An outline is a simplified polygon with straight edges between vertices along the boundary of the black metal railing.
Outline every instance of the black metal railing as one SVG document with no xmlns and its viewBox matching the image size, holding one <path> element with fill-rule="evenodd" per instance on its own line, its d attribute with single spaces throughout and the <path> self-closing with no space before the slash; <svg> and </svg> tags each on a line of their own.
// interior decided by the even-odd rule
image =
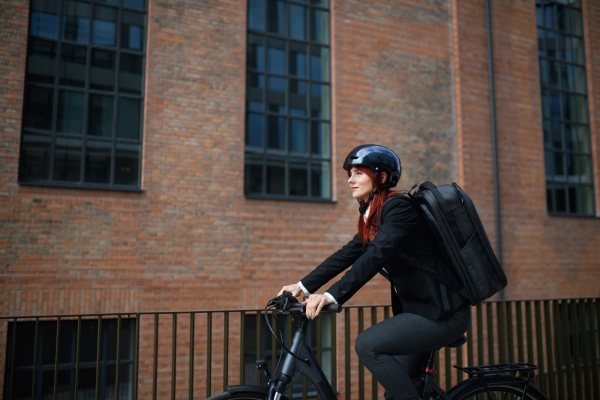
<svg viewBox="0 0 600 400">
<path fill-rule="evenodd" d="M 73 399 L 93 398 L 136 399 L 201 399 L 223 391 L 231 384 L 264 384 L 264 378 L 257 374 L 253 360 L 263 358 L 275 369 L 281 349 L 267 330 L 263 310 L 225 310 L 221 311 L 191 311 L 0 317 L 0 355 L 4 360 L 1 366 L 4 379 L 4 399 L 58 398 L 66 394 Z M 439 352 L 436 361 L 439 372 L 436 376 L 437 383 L 447 389 L 466 378 L 464 374 L 452 366 L 480 365 L 497 363 L 528 362 L 538 365 L 539 370 L 534 383 L 552 399 L 600 398 L 599 349 L 600 298 L 487 302 L 472 309 L 472 322 L 467 333 L 469 340 L 466 345 L 455 349 L 445 348 Z M 342 314 L 317 318 L 307 338 L 340 399 L 377 399 L 382 389 L 360 362 L 352 348 L 356 336 L 369 326 L 391 316 L 391 306 L 347 306 Z M 291 318 L 270 316 L 272 325 L 290 341 L 294 323 Z M 306 399 L 315 396 L 313 388 L 304 380 L 288 389 L 288 396 Z"/>
</svg>

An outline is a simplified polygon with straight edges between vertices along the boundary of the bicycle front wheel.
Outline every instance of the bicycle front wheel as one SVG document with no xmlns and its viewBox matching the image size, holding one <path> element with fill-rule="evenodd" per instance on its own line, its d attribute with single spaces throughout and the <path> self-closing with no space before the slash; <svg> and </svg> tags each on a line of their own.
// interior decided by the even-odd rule
<svg viewBox="0 0 600 400">
<path fill-rule="evenodd" d="M 267 389 L 257 386 L 231 386 L 233 387 L 228 387 L 228 391 L 210 397 L 205 400 L 266 400 L 267 394 Z M 280 400 L 290 400 L 286 395 L 282 395 Z"/>
<path fill-rule="evenodd" d="M 479 377 L 473 377 L 463 382 L 451 390 L 448 394 L 455 400 L 473 400 L 488 399 L 487 394 L 488 390 L 492 400 L 513 400 L 522 399 L 524 389 L 523 380 L 519 378 L 507 375 L 494 374 L 485 376 L 484 375 L 485 385 Z M 525 399 L 530 400 L 548 400 L 547 396 L 531 383 L 528 386 Z M 485 386 L 487 385 L 487 391 Z"/>
</svg>

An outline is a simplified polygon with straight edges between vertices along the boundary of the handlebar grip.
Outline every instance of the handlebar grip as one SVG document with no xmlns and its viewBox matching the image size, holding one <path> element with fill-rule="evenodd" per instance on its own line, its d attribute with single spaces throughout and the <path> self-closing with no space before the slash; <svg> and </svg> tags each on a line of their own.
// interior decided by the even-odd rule
<svg viewBox="0 0 600 400">
<path fill-rule="evenodd" d="M 324 307 L 323 307 L 322 311 L 328 312 L 339 313 L 342 311 L 342 305 L 338 304 L 331 304 Z"/>
</svg>

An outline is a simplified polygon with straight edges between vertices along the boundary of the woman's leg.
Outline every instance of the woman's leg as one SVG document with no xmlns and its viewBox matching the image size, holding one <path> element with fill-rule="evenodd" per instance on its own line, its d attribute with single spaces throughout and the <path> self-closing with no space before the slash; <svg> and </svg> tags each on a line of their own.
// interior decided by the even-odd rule
<svg viewBox="0 0 600 400">
<path fill-rule="evenodd" d="M 420 370 L 426 364 L 417 365 L 423 358 L 423 354 L 444 346 L 450 342 L 460 337 L 467 329 L 470 322 L 470 306 L 466 303 L 449 316 L 439 320 L 433 320 L 415 314 L 403 313 L 381 322 L 362 332 L 357 338 L 355 346 L 359 358 L 386 390 L 386 398 L 393 398 L 397 400 L 419 400 L 420 396 L 415 389 L 412 379 L 419 376 Z M 415 357 L 403 357 L 409 355 L 415 355 Z"/>
</svg>

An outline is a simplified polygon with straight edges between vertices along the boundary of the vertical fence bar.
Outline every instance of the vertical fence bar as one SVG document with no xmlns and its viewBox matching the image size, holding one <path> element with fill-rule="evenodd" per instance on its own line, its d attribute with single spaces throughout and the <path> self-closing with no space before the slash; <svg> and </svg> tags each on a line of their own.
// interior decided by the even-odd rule
<svg viewBox="0 0 600 400">
<path fill-rule="evenodd" d="M 589 353 L 590 351 L 588 331 L 587 327 L 590 326 L 585 322 L 587 321 L 586 306 L 589 306 L 591 302 L 591 298 L 586 301 L 582 300 L 579 303 L 579 317 L 580 329 L 582 336 L 583 367 L 583 379 L 585 395 L 584 396 L 588 398 L 594 398 L 591 390 L 590 371 L 590 360 Z"/>
<path fill-rule="evenodd" d="M 377 381 L 373 376 L 372 378 L 372 382 L 371 399 L 376 400 L 378 397 L 378 386 Z M 375 307 L 371 307 L 371 326 L 373 326 L 377 324 L 377 308 Z"/>
<path fill-rule="evenodd" d="M 119 394 L 119 383 L 120 361 L 120 348 L 121 328 L 122 316 L 119 314 L 117 318 L 117 337 L 116 360 L 115 383 L 115 400 L 118 400 Z"/>
<path fill-rule="evenodd" d="M 344 311 L 345 319 L 344 317 L 345 333 L 345 341 L 344 345 L 345 349 L 345 394 L 346 400 L 351 400 L 351 385 L 350 378 L 351 380 L 350 370 L 351 366 L 350 359 L 350 308 L 345 308 Z"/>
<path fill-rule="evenodd" d="M 467 361 L 469 366 L 473 366 L 474 364 L 474 344 L 473 325 L 474 324 L 470 323 L 467 330 L 468 341 L 467 342 Z M 463 375 L 462 371 L 458 371 L 461 376 Z"/>
<path fill-rule="evenodd" d="M 583 398 L 583 392 L 581 364 L 580 343 L 580 337 L 577 310 L 578 301 L 574 299 L 570 301 L 570 329 L 572 337 L 573 348 L 574 374 L 575 392 L 578 398 Z"/>
<path fill-rule="evenodd" d="M 331 384 L 335 394 L 337 391 L 337 313 L 332 313 L 331 316 L 331 361 L 332 359 L 331 366 Z"/>
<path fill-rule="evenodd" d="M 277 341 L 272 335 L 269 335 L 269 336 L 271 340 L 271 350 L 272 358 L 271 356 L 272 361 L 271 370 L 274 374 L 275 372 L 276 365 L 277 359 L 277 353 L 276 349 Z M 271 316 L 271 323 L 274 332 L 277 332 L 277 319 L 274 311 Z"/>
<path fill-rule="evenodd" d="M 516 307 L 516 311 L 517 333 L 517 343 L 518 355 L 517 362 L 525 362 L 524 350 L 523 331 L 523 321 L 522 302 L 520 301 L 515 302 Z"/>
<path fill-rule="evenodd" d="M 595 302 L 590 302 L 588 309 L 588 314 L 590 330 L 591 338 L 590 336 L 592 363 L 592 374 L 595 379 L 592 379 L 593 389 L 593 398 L 600 398 L 600 389 L 599 380 L 597 379 L 599 371 L 598 368 L 598 344 L 600 340 L 598 329 L 599 328 L 598 323 L 597 317 L 598 307 L 598 298 Z"/>
<path fill-rule="evenodd" d="M 316 353 L 317 361 L 320 366 L 322 366 L 322 320 L 323 316 L 324 315 L 320 314 L 316 321 L 317 324 L 316 329 L 316 347 L 317 345 Z M 322 400 L 322 399 L 319 393 L 317 391 L 317 397 L 316 395 L 317 400 Z"/>
<path fill-rule="evenodd" d="M 11 346 L 10 372 L 9 385 L 9 400 L 12 400 L 12 395 L 14 384 L 14 362 L 16 349 L 17 331 L 17 318 L 14 318 L 13 323 L 12 341 Z M 57 350 L 57 357 L 58 355 L 58 348 Z M 55 372 L 56 375 L 56 369 Z"/>
<path fill-rule="evenodd" d="M 227 390 L 228 382 L 229 362 L 228 364 L 229 344 L 229 313 L 227 310 L 224 314 L 224 354 L 223 365 L 224 363 L 223 372 L 223 389 L 224 393 Z"/>
<path fill-rule="evenodd" d="M 487 334 L 488 350 L 488 364 L 495 364 L 495 359 L 494 342 L 495 344 L 494 335 L 494 331 L 493 308 L 493 303 L 489 302 L 486 305 Z"/>
<path fill-rule="evenodd" d="M 544 303 L 544 307 L 546 342 L 546 349 L 548 364 L 548 377 L 547 382 L 548 392 L 549 398 L 553 399 L 557 399 L 556 388 L 556 375 L 555 358 L 553 355 L 552 324 L 551 301 L 545 300 Z"/>
<path fill-rule="evenodd" d="M 59 357 L 60 329 L 61 317 L 57 317 L 57 331 L 56 335 L 55 354 L 54 378 L 53 387 L 53 400 L 56 400 L 57 393 L 58 379 L 58 365 Z"/>
<path fill-rule="evenodd" d="M 572 399 L 576 396 L 574 395 L 573 374 L 572 367 L 571 340 L 571 334 L 569 324 L 568 322 L 569 318 L 569 303 L 567 300 L 563 300 L 561 306 L 562 304 L 562 312 L 561 319 L 563 331 L 563 339 L 565 355 L 566 376 L 567 390 L 567 398 Z"/>
<path fill-rule="evenodd" d="M 206 344 L 207 348 L 207 352 L 206 375 L 206 398 L 211 397 L 211 382 L 212 376 L 211 378 L 212 366 L 212 315 L 213 313 L 209 311 L 207 314 L 207 340 Z"/>
<path fill-rule="evenodd" d="M 173 312 L 172 319 L 172 358 L 171 362 L 172 366 L 171 377 L 171 400 L 175 400 L 176 382 L 176 350 L 177 328 L 177 314 Z"/>
<path fill-rule="evenodd" d="M 189 395 L 188 394 L 189 400 L 191 400 L 195 397 L 193 395 L 194 385 L 194 363 L 195 341 L 195 313 L 191 312 L 190 315 L 190 347 L 189 353 L 190 351 L 189 358 L 189 387 L 188 389 Z M 243 366 L 243 361 L 240 361 L 242 364 Z"/>
<path fill-rule="evenodd" d="M 140 335 L 141 315 L 136 313 L 135 349 L 134 358 L 135 356 L 134 363 L 134 373 L 133 400 L 137 400 L 138 394 L 139 372 L 139 349 Z"/>
<path fill-rule="evenodd" d="M 391 307 L 387 306 L 385 307 L 384 308 L 384 320 L 386 320 L 390 318 L 390 308 Z"/>
<path fill-rule="evenodd" d="M 75 369 L 74 400 L 78 400 L 78 395 L 79 371 L 80 355 L 81 333 L 81 316 L 78 316 L 77 332 L 76 339 L 76 354 Z"/>
<path fill-rule="evenodd" d="M 439 351 L 437 351 L 435 352 L 434 361 L 434 365 L 440 365 L 439 355 Z M 440 380 L 440 374 L 434 374 L 434 382 L 439 386 L 441 385 Z"/>
<path fill-rule="evenodd" d="M 302 379 L 302 400 L 307 400 L 307 378 L 303 376 Z"/>
<path fill-rule="evenodd" d="M 240 313 L 240 358 L 240 385 L 246 384 L 245 383 L 245 326 L 245 317 L 246 313 L 242 310 Z"/>
<path fill-rule="evenodd" d="M 34 400 L 36 396 L 36 390 L 37 368 L 38 355 L 39 335 L 39 317 L 36 317 L 34 346 L 34 357 L 33 366 L 32 389 L 32 393 L 31 400 Z"/>
<path fill-rule="evenodd" d="M 256 317 L 256 359 L 261 359 L 261 312 L 257 310 Z M 256 384 L 260 386 L 261 384 L 261 377 L 260 373 L 257 373 L 256 378 Z"/>
<path fill-rule="evenodd" d="M 542 321 L 541 301 L 535 301 L 535 319 L 537 350 L 538 379 L 538 386 L 542 391 L 546 391 L 545 387 L 546 385 L 546 380 L 547 376 L 545 372 L 546 370 L 544 364 L 543 340 Z"/>
<path fill-rule="evenodd" d="M 99 384 L 100 376 L 100 364 L 101 354 L 102 332 L 102 316 L 98 316 L 98 334 L 97 338 L 96 361 L 96 369 L 95 392 L 95 400 L 99 400 L 99 394 L 100 382 Z"/>
<path fill-rule="evenodd" d="M 532 363 L 534 362 L 533 336 L 533 329 L 532 306 L 532 302 L 527 300 L 526 305 L 526 321 L 527 333 L 526 331 L 527 339 L 527 355 L 528 359 L 527 362 Z"/>
<path fill-rule="evenodd" d="M 496 313 L 497 317 L 496 319 L 498 338 L 498 346 L 499 362 L 502 364 L 506 363 L 506 353 L 505 318 L 505 305 L 508 303 L 502 302 L 496 302 Z"/>
<path fill-rule="evenodd" d="M 451 348 L 447 347 L 446 346 L 444 350 L 445 356 L 445 369 L 444 374 L 446 386 L 446 391 L 447 391 L 451 388 L 452 384 L 452 378 L 451 374 L 452 370 L 452 361 Z"/>
<path fill-rule="evenodd" d="M 477 336 L 478 358 L 478 365 L 485 365 L 484 358 L 484 345 L 483 322 L 483 305 L 481 304 L 476 307 L 477 313 Z"/>
<path fill-rule="evenodd" d="M 154 344 L 153 373 L 153 400 L 156 400 L 157 392 L 157 375 L 158 353 L 158 336 L 159 318 L 159 314 L 155 312 L 154 317 L 154 341 L 153 346 Z"/>
<path fill-rule="evenodd" d="M 556 359 L 556 377 L 558 385 L 558 399 L 563 399 L 565 392 L 565 386 L 563 369 L 562 354 L 562 345 L 560 329 L 560 317 L 558 300 L 553 301 L 553 311 L 554 333 L 555 361 Z"/>
<path fill-rule="evenodd" d="M 512 301 L 510 302 L 506 302 L 506 309 L 507 335 L 507 344 L 508 362 L 511 363 L 515 362 L 514 345 L 514 337 L 513 314 L 513 306 L 514 302 Z"/>
<path fill-rule="evenodd" d="M 291 315 L 287 315 L 287 343 L 291 344 L 292 340 L 292 319 Z M 291 399 L 292 397 L 292 389 L 291 384 L 288 388 L 288 398 Z"/>
<path fill-rule="evenodd" d="M 463 367 L 463 346 L 458 346 L 456 349 L 457 358 L 456 356 L 457 366 L 459 367 Z M 461 370 L 456 369 L 457 379 L 457 383 L 461 383 L 463 380 L 463 374 Z"/>
<path fill-rule="evenodd" d="M 358 369 L 359 379 L 359 400 L 364 400 L 364 366 L 361 360 L 359 359 L 359 365 Z M 364 308 L 359 306 L 358 311 L 358 335 L 364 330 Z"/>
</svg>

